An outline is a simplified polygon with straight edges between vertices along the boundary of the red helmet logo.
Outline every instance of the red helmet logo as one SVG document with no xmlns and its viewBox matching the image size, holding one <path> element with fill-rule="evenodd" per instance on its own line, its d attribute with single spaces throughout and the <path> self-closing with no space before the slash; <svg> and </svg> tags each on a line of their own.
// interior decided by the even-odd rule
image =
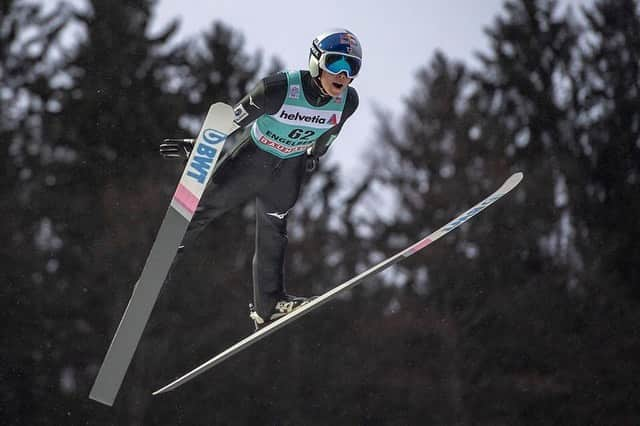
<svg viewBox="0 0 640 426">
<path fill-rule="evenodd" d="M 351 54 L 353 47 L 358 46 L 358 42 L 354 35 L 350 33 L 345 33 L 340 35 L 340 43 L 344 45 L 347 45 L 347 52 Z"/>
</svg>

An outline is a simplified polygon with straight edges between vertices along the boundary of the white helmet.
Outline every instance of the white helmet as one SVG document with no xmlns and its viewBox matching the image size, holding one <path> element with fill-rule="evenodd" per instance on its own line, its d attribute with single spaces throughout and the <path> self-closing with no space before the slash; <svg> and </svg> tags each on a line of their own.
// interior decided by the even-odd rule
<svg viewBox="0 0 640 426">
<path fill-rule="evenodd" d="M 349 78 L 353 78 L 358 75 L 361 67 L 362 57 L 362 51 L 360 43 L 356 36 L 351 32 L 345 29 L 337 29 L 320 35 L 313 40 L 309 57 L 309 70 L 313 78 L 320 76 L 320 69 L 333 74 L 345 72 Z"/>
</svg>

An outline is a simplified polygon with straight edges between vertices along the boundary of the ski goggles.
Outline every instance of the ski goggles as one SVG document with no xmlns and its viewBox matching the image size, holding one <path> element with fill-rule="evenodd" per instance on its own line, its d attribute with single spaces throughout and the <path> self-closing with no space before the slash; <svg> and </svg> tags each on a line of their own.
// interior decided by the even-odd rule
<svg viewBox="0 0 640 426">
<path fill-rule="evenodd" d="M 350 78 L 355 78 L 359 73 L 361 66 L 361 62 L 360 58 L 340 53 L 332 53 L 323 53 L 320 58 L 319 63 L 319 67 L 330 74 L 337 75 L 343 72 Z"/>
</svg>

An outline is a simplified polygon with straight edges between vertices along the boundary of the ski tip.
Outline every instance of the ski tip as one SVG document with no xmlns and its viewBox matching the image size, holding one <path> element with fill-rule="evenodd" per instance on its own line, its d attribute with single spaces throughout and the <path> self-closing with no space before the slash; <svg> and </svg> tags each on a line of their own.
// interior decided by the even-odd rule
<svg viewBox="0 0 640 426">
<path fill-rule="evenodd" d="M 508 192 L 511 190 L 521 182 L 524 176 L 522 172 L 517 172 L 510 176 L 505 182 L 499 190 L 499 192 L 504 193 Z"/>
</svg>

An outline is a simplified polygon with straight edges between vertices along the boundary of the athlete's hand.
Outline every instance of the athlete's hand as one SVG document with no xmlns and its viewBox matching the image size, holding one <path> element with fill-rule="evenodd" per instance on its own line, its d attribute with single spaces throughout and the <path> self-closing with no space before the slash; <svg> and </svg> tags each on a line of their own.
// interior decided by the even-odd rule
<svg viewBox="0 0 640 426">
<path fill-rule="evenodd" d="M 194 139 L 164 139 L 159 149 L 160 154 L 166 159 L 188 159 L 194 144 Z"/>
<path fill-rule="evenodd" d="M 318 157 L 314 155 L 311 155 L 306 157 L 306 172 L 308 173 L 312 173 L 317 170 L 319 163 L 319 157 Z"/>
<path fill-rule="evenodd" d="M 319 160 L 320 156 L 315 153 L 314 147 L 311 147 L 306 150 L 306 167 L 305 165 L 306 172 L 310 174 L 317 170 L 319 164 Z"/>
</svg>

